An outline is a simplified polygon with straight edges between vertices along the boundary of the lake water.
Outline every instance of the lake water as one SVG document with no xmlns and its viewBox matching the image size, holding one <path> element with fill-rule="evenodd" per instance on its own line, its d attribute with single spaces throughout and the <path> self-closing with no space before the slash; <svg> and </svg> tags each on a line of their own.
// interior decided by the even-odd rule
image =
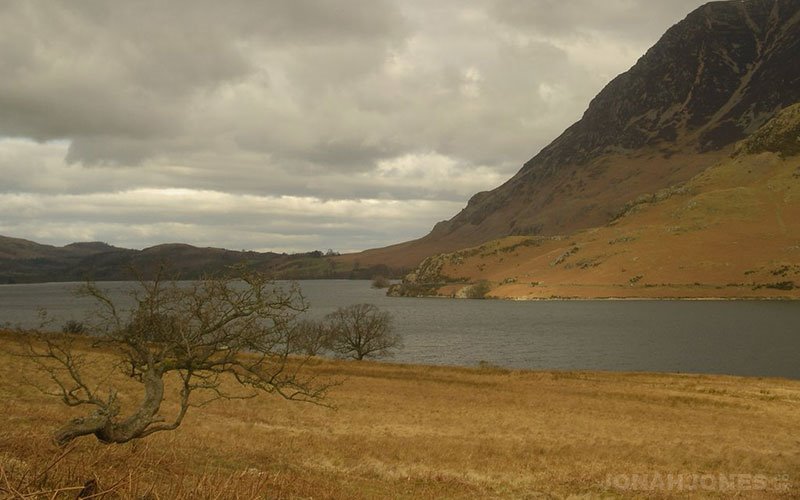
<svg viewBox="0 0 800 500">
<path fill-rule="evenodd" d="M 384 291 L 371 289 L 368 281 L 337 281 L 301 281 L 301 287 L 311 306 L 311 315 L 319 317 L 341 306 L 362 302 L 371 302 L 392 313 L 398 330 L 404 338 L 404 347 L 395 354 L 393 361 L 413 363 L 474 366 L 483 361 L 509 368 L 540 369 L 716 373 L 753 376 L 778 376 L 800 379 L 800 302 L 778 301 L 547 301 L 519 302 L 509 301 L 394 298 L 385 297 Z M 57 326 L 69 319 L 82 320 L 93 304 L 91 300 L 74 296 L 77 283 L 0 285 L 0 322 L 30 326 L 38 325 L 38 307 L 45 307 Z M 99 283 L 114 297 L 123 297 L 132 284 L 123 282 Z"/>
</svg>

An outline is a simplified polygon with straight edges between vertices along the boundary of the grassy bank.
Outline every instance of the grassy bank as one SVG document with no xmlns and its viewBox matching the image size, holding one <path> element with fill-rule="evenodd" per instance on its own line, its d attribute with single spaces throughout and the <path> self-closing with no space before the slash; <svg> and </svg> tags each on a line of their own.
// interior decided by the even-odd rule
<svg viewBox="0 0 800 500">
<path fill-rule="evenodd" d="M 49 433 L 68 417 L 81 415 L 30 387 L 28 381 L 46 382 L 23 360 L 6 353 L 14 338 L 3 333 L 0 338 L 0 395 L 5 406 L 0 434 L 0 490 L 41 491 L 79 486 L 93 478 L 122 498 L 321 498 L 560 497 L 572 494 L 623 496 L 686 496 L 686 491 L 633 491 L 625 489 L 625 478 L 635 474 L 750 474 L 778 478 L 788 491 L 739 491 L 742 497 L 800 496 L 800 381 L 692 375 L 506 371 L 489 367 L 470 369 L 319 360 L 311 367 L 317 374 L 341 380 L 328 398 L 337 410 L 265 397 L 243 401 L 218 402 L 191 412 L 181 428 L 126 445 L 106 446 L 86 437 L 61 451 L 49 442 Z M 110 360 L 99 354 L 91 358 L 97 371 Z M 730 497 L 732 492 L 699 491 L 694 495 Z M 136 387 L 122 378 L 115 383 L 125 392 Z M 74 499 L 77 489 L 63 495 Z"/>
</svg>

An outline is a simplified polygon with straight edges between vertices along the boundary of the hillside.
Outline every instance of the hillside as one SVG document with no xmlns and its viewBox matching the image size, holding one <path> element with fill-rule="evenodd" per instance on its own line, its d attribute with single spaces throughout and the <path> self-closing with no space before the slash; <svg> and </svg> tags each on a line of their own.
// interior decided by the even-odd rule
<svg viewBox="0 0 800 500">
<path fill-rule="evenodd" d="M 394 293 L 465 295 L 471 283 L 487 279 L 492 286 L 491 296 L 508 298 L 595 297 L 800 297 L 800 125 L 800 103 L 788 108 L 739 145 L 734 156 L 718 163 L 685 183 L 642 196 L 631 202 L 608 224 L 562 236 L 546 237 L 508 237 L 470 249 L 429 258 L 405 282 L 405 288 Z"/>
<path fill-rule="evenodd" d="M 145 277 L 150 277 L 162 263 L 183 279 L 194 279 L 206 274 L 224 272 L 229 265 L 247 264 L 278 279 L 304 279 L 349 278 L 370 279 L 376 274 L 389 275 L 389 270 L 384 267 L 355 266 L 336 262 L 331 258 L 318 251 L 296 254 L 281 254 L 270 252 L 235 251 L 218 248 L 200 248 L 184 244 L 164 244 L 140 250 L 125 249 L 98 242 L 73 243 L 62 247 L 44 245 L 27 240 L 0 236 L 0 284 L 63 281 L 81 281 L 89 279 L 101 281 L 116 280 L 128 280 L 134 278 L 133 270 Z"/>
<path fill-rule="evenodd" d="M 464 210 L 448 221 L 437 224 L 429 235 L 414 241 L 382 249 L 371 250 L 349 258 L 368 263 L 407 265 L 419 262 L 420 257 L 470 247 L 505 236 L 552 236 L 606 224 L 632 199 L 686 181 L 729 155 L 734 144 L 759 128 L 779 110 L 800 100 L 800 65 L 796 65 L 796 54 L 800 52 L 800 0 L 734 0 L 710 3 L 696 10 L 672 28 L 629 70 L 611 81 L 592 101 L 582 118 L 525 164 L 515 176 L 495 190 L 474 195 Z"/>
<path fill-rule="evenodd" d="M 62 247 L 57 247 L 49 245 L 45 245 L 22 239 L 0 236 L 0 259 L 37 259 L 58 258 L 79 257 L 99 253 L 120 250 L 119 248 L 100 242 L 80 243 L 75 243 Z"/>
</svg>

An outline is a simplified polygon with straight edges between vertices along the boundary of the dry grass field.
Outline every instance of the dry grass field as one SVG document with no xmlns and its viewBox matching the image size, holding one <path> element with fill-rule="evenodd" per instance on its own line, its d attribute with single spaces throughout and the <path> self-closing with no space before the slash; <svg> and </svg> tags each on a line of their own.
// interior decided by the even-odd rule
<svg viewBox="0 0 800 500">
<path fill-rule="evenodd" d="M 148 499 L 209 498 L 591 498 L 645 497 L 798 498 L 800 489 L 800 381 L 677 374 L 642 374 L 508 371 L 493 367 L 467 368 L 409 366 L 381 363 L 318 360 L 310 368 L 315 374 L 341 381 L 327 396 L 336 410 L 264 396 L 251 400 L 220 402 L 192 411 L 179 429 L 125 445 L 104 445 L 86 437 L 61 450 L 50 442 L 50 432 L 68 417 L 81 415 L 33 389 L 29 382 L 47 383 L 45 378 L 30 368 L 29 361 L 9 354 L 16 337 L 0 333 L 0 394 L 3 404 L 0 432 L 0 495 L 15 498 L 74 498 L 86 480 L 96 479 L 105 498 Z M 635 477 L 665 477 L 671 475 L 705 474 L 706 481 L 683 487 L 647 489 Z M 127 395 L 137 388 L 122 376 L 113 382 Z M 92 355 L 93 369 L 99 372 L 109 360 L 103 355 Z M 731 477 L 739 481 L 734 489 L 724 489 Z M 167 403 L 162 409 L 166 415 L 175 408 Z"/>
</svg>

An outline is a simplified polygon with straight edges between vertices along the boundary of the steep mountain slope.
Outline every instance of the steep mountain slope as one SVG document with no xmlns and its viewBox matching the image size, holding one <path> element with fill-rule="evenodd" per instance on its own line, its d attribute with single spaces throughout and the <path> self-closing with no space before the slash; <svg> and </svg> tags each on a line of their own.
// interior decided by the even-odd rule
<svg viewBox="0 0 800 500">
<path fill-rule="evenodd" d="M 431 233 L 419 240 L 357 255 L 362 262 L 380 262 L 402 265 L 411 264 L 421 256 L 463 248 L 508 235 L 555 235 L 603 224 L 616 215 L 626 202 L 640 195 L 683 182 L 727 156 L 735 142 L 752 133 L 784 107 L 800 100 L 800 66 L 795 62 L 800 50 L 800 0 L 736 0 L 708 3 L 671 28 L 630 70 L 611 81 L 590 104 L 583 117 L 527 163 L 513 178 L 495 190 L 476 194 L 464 210 L 448 221 L 437 224 Z"/>
<path fill-rule="evenodd" d="M 475 248 L 429 258 L 405 280 L 405 286 L 396 293 L 465 295 L 473 283 L 487 279 L 493 296 L 522 298 L 581 297 L 800 297 L 800 103 L 786 109 L 739 145 L 734 156 L 719 163 L 683 184 L 640 197 L 627 205 L 622 215 L 607 225 L 580 231 L 568 236 L 544 237 L 508 237 Z"/>
</svg>

